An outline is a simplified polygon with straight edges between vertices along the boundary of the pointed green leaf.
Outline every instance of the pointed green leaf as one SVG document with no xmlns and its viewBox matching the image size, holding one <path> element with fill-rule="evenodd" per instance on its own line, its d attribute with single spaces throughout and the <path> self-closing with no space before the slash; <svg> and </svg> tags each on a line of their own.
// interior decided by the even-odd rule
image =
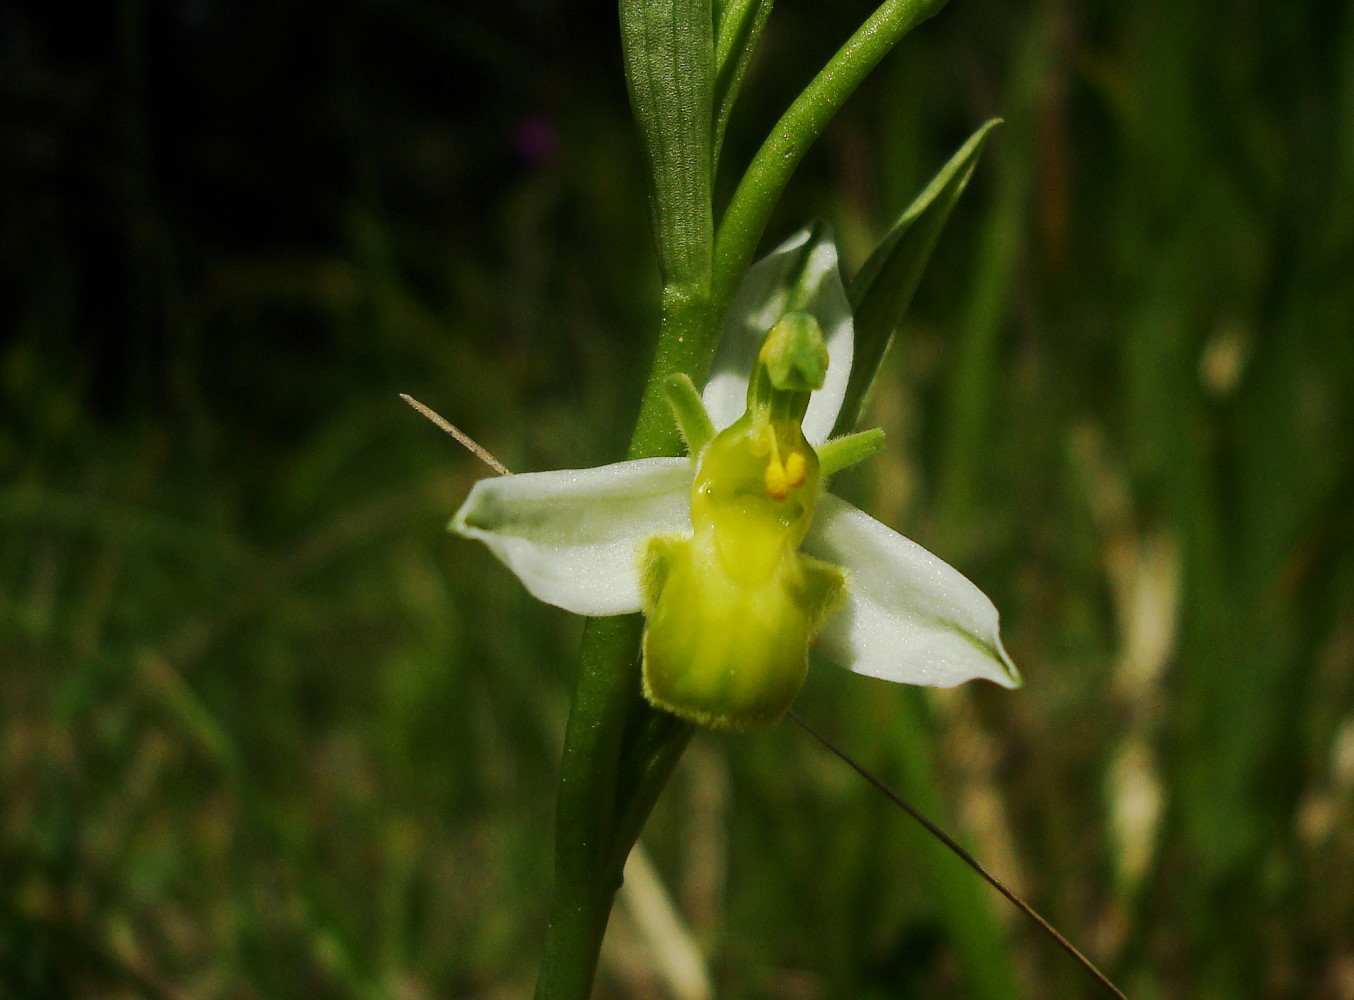
<svg viewBox="0 0 1354 1000">
<path fill-rule="evenodd" d="M 979 128 L 952 157 L 897 220 L 848 287 L 848 293 L 854 316 L 856 335 L 855 363 L 835 431 L 839 434 L 852 430 L 860 419 L 877 372 L 893 336 L 907 310 L 934 247 L 952 209 L 970 179 L 987 136 L 1001 119 L 992 119 Z"/>
<path fill-rule="evenodd" d="M 715 48 L 714 121 L 713 160 L 717 165 L 726 127 L 747 69 L 773 5 L 773 0 L 727 0 L 722 4 L 717 4 L 717 24 Z"/>
<path fill-rule="evenodd" d="M 666 295 L 702 296 L 708 284 L 713 240 L 712 210 L 714 41 L 710 0 L 620 0 L 620 17 L 628 87 L 652 171 L 655 225 Z"/>
</svg>

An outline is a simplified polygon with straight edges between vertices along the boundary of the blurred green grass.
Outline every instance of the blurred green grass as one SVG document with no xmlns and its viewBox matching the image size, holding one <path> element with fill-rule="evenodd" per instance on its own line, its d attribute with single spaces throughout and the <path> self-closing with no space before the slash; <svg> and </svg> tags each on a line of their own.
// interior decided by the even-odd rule
<svg viewBox="0 0 1354 1000">
<path fill-rule="evenodd" d="M 640 162 L 627 118 L 611 7 L 602 4 L 166 6 L 124 2 L 77 26 L 22 8 L 0 18 L 4 102 L 0 487 L 0 996 L 526 997 L 543 925 L 554 777 L 579 622 L 535 603 L 480 549 L 442 534 L 445 520 L 483 469 L 397 401 L 402 390 L 436 407 L 517 470 L 598 464 L 620 453 L 651 347 L 656 293 Z M 806 164 L 770 236 L 819 214 L 834 222 L 851 261 L 978 121 L 1008 118 L 938 250 L 874 401 L 887 452 L 850 485 L 871 510 L 962 567 L 995 598 L 1027 688 L 917 695 L 818 665 L 799 707 L 892 781 L 934 768 L 947 794 L 942 818 L 1137 997 L 1354 997 L 1354 349 L 1354 28 L 1347 5 L 956 1 L 889 59 Z M 938 907 L 964 871 L 789 725 L 751 738 L 701 737 L 656 812 L 645 842 L 723 997 L 965 996 Z M 869 6 L 783 3 L 727 141 L 726 159 L 743 163 L 776 111 Z M 1095 997 L 1094 984 L 1012 913 L 991 904 L 1010 934 L 1018 996 Z M 670 963 L 623 906 L 602 971 L 601 996 L 663 996 Z"/>
</svg>

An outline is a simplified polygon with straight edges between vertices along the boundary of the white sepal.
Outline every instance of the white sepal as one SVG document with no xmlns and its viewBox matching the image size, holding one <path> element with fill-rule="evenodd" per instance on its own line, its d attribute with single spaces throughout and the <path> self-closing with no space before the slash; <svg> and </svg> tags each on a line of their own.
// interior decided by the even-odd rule
<svg viewBox="0 0 1354 1000">
<path fill-rule="evenodd" d="M 1020 686 L 1020 675 L 1001 644 L 996 607 L 971 581 L 938 557 L 843 500 L 824 493 L 803 550 L 847 570 L 847 595 L 839 610 L 828 619 L 818 637 L 817 648 L 830 659 L 854 672 L 895 682 L 947 688 L 979 677 L 1011 689 Z"/>
<path fill-rule="evenodd" d="M 807 440 L 816 445 L 828 439 L 844 399 L 852 363 L 854 334 L 850 309 L 839 271 L 836 247 L 826 225 L 803 228 L 748 271 L 730 306 L 710 376 L 703 393 L 704 404 L 717 430 L 729 426 L 745 412 L 748 381 L 767 332 L 788 309 L 810 312 L 818 322 L 829 352 L 829 364 L 823 389 L 813 393 L 802 427 Z"/>
<path fill-rule="evenodd" d="M 450 530 L 485 543 L 537 599 L 584 616 L 605 616 L 637 612 L 641 609 L 640 564 L 645 541 L 657 533 L 690 532 L 691 462 L 683 458 L 655 458 L 618 463 L 590 469 L 517 474 L 478 481 L 450 524 Z"/>
</svg>

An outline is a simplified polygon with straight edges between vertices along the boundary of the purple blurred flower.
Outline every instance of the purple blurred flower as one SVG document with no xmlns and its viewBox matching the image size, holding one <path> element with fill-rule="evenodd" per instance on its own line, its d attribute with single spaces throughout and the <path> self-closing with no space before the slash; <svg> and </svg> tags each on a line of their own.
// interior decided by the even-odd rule
<svg viewBox="0 0 1354 1000">
<path fill-rule="evenodd" d="M 537 115 L 525 119 L 518 124 L 513 134 L 513 144 L 518 153 L 528 162 L 534 164 L 541 164 L 553 157 L 558 147 L 557 131 L 553 123 L 543 116 Z"/>
</svg>

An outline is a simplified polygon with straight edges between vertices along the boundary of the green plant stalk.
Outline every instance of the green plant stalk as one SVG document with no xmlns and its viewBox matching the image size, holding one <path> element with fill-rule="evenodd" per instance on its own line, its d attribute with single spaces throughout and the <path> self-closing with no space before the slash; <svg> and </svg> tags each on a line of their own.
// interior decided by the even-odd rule
<svg viewBox="0 0 1354 1000">
<path fill-rule="evenodd" d="M 636 458 L 678 453 L 681 444 L 660 388 L 665 378 L 681 372 L 701 381 L 712 359 L 718 326 L 710 310 L 714 229 L 712 204 L 715 52 L 714 28 L 709 0 L 619 0 L 619 12 L 628 90 L 650 169 L 653 221 L 663 285 L 662 318 L 657 350 L 627 457 Z"/>
<path fill-rule="evenodd" d="M 693 727 L 651 707 L 642 697 L 636 660 L 643 619 L 633 615 L 587 622 L 561 763 L 555 844 L 555 871 L 545 949 L 536 989 L 537 1000 L 585 1000 L 589 995 L 602 939 L 626 858 L 690 736 Z M 681 449 L 681 437 L 666 400 L 663 383 L 669 374 L 696 372 L 700 378 L 711 364 L 718 332 L 707 298 L 666 293 L 659 343 L 628 452 L 630 459 L 672 454 Z"/>
<path fill-rule="evenodd" d="M 666 287 L 663 294 L 663 315 L 657 349 L 641 401 L 635 429 L 626 456 L 631 459 L 679 454 L 683 444 L 663 387 L 666 379 L 672 375 L 687 374 L 697 386 L 703 383 L 712 363 L 720 327 L 707 286 L 697 291 Z"/>
<path fill-rule="evenodd" d="M 641 694 L 636 660 L 643 619 L 634 615 L 617 618 L 593 619 L 587 622 L 561 764 L 555 843 L 555 871 L 545 949 L 536 989 L 536 1000 L 585 1000 L 589 996 L 600 946 L 626 859 L 693 728 L 649 706 Z M 633 459 L 674 453 L 681 447 L 680 435 L 666 403 L 663 387 L 667 374 L 708 370 L 718 332 L 706 302 L 664 297 L 668 309 L 628 455 Z"/>
<path fill-rule="evenodd" d="M 617 808 L 615 793 L 625 721 L 631 702 L 630 671 L 624 670 L 624 654 L 638 642 L 641 624 L 638 615 L 588 620 L 561 762 L 555 841 L 555 869 L 546 942 L 536 989 L 537 1000 L 564 1000 L 589 996 L 597 958 L 615 892 L 619 885 L 619 873 L 611 871 L 612 838 Z"/>
<path fill-rule="evenodd" d="M 635 615 L 588 621 L 561 765 L 557 811 L 555 874 L 545 949 L 536 989 L 537 1000 L 585 1000 L 589 996 L 598 956 L 616 890 L 620 887 L 625 861 L 691 733 L 693 727 L 649 706 L 640 694 L 635 658 L 643 620 Z"/>
<path fill-rule="evenodd" d="M 637 668 L 642 619 L 634 616 L 589 621 L 586 628 L 562 757 L 557 810 L 555 872 L 545 949 L 536 989 L 537 1000 L 585 1000 L 590 994 L 600 948 L 625 861 L 651 809 L 686 744 L 692 727 L 652 708 L 642 697 Z M 651 170 L 654 227 L 663 282 L 662 315 L 656 351 L 627 455 L 630 459 L 679 454 L 682 442 L 662 389 L 669 376 L 682 373 L 701 380 L 712 362 L 719 326 L 711 307 L 714 42 L 709 0 L 620 0 L 619 10 L 629 92 Z"/>
<path fill-rule="evenodd" d="M 720 224 L 715 242 L 713 302 L 716 312 L 722 315 L 752 260 L 774 206 L 800 160 L 838 110 L 870 72 L 904 35 L 942 8 L 947 0 L 885 0 L 817 75 L 783 115 L 754 158 L 738 186 Z"/>
</svg>

